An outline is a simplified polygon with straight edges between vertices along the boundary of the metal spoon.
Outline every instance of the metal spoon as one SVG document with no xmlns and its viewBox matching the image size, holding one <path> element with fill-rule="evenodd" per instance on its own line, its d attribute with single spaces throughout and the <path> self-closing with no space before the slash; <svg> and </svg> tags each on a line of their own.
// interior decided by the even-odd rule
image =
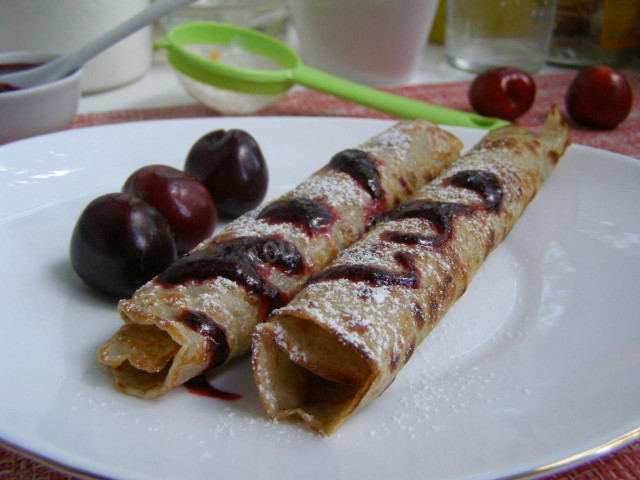
<svg viewBox="0 0 640 480">
<path fill-rule="evenodd" d="M 194 2 L 196 0 L 156 0 L 151 5 L 120 25 L 109 31 L 77 50 L 37 67 L 0 76 L 0 83 L 5 83 L 17 88 L 29 88 L 45 84 L 62 78 L 81 67 L 88 61 L 117 42 L 165 15 L 180 7 Z"/>
</svg>

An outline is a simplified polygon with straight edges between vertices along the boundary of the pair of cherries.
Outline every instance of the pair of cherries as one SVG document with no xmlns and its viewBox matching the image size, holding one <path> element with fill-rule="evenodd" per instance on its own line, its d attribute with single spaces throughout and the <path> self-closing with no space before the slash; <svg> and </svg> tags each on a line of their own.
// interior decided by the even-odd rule
<svg viewBox="0 0 640 480">
<path fill-rule="evenodd" d="M 189 151 L 183 171 L 166 165 L 150 165 L 134 171 L 125 182 L 121 192 L 107 194 L 93 200 L 82 212 L 73 230 L 70 247 L 70 257 L 73 268 L 84 282 L 107 295 L 121 298 L 130 296 L 135 290 L 162 271 L 179 256 L 188 252 L 213 233 L 219 215 L 234 218 L 258 206 L 266 194 L 268 182 L 267 166 L 258 144 L 252 136 L 243 130 L 215 130 L 200 138 Z"/>
<path fill-rule="evenodd" d="M 565 96 L 565 104 L 567 112 L 574 121 L 585 126 L 601 129 L 613 129 L 630 114 L 632 99 L 631 87 L 625 77 L 618 71 L 606 66 L 596 66 L 582 69 L 570 84 Z M 491 70 L 478 75 L 472 84 L 469 93 L 470 102 L 474 110 L 483 115 L 501 118 L 506 120 L 513 121 L 528 111 L 535 98 L 536 88 L 533 78 L 528 74 L 518 69 L 505 67 Z"/>
</svg>

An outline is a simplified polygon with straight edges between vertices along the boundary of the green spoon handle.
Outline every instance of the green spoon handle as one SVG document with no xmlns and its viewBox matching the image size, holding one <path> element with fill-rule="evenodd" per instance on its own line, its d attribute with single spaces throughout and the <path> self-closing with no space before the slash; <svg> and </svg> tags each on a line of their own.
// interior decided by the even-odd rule
<svg viewBox="0 0 640 480">
<path fill-rule="evenodd" d="M 366 106 L 399 118 L 426 118 L 435 123 L 456 126 L 488 129 L 488 130 L 507 125 L 510 123 L 502 119 L 492 118 L 439 106 L 411 99 L 369 87 L 322 72 L 306 66 L 301 65 L 291 70 L 292 80 L 301 85 L 350 101 Z"/>
</svg>

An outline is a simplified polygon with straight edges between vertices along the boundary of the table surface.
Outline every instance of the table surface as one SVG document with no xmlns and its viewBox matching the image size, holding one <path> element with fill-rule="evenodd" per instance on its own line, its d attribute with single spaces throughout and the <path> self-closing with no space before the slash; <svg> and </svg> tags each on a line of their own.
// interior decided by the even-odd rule
<svg viewBox="0 0 640 480">
<path fill-rule="evenodd" d="M 135 120 L 216 115 L 199 105 L 183 90 L 161 53 L 154 55 L 152 67 L 143 77 L 132 83 L 113 90 L 83 96 L 80 102 L 78 116 L 69 128 L 73 128 Z M 446 63 L 442 46 L 429 43 L 424 52 L 420 68 L 408 82 L 401 86 L 388 86 L 391 91 L 411 97 L 443 104 L 452 108 L 469 109 L 466 93 L 474 75 L 454 69 Z M 546 478 L 567 480 L 616 479 L 640 479 L 640 440 L 602 457 Z M 383 116 L 369 110 L 320 94 L 296 87 L 282 101 L 260 113 L 262 115 L 312 115 Z M 612 150 L 640 159 L 640 102 L 636 99 L 631 117 L 615 131 L 595 132 L 571 124 L 573 142 Z M 527 126 L 538 126 L 550 105 L 561 101 L 563 93 L 576 71 L 548 65 L 537 75 L 538 95 L 533 109 L 519 122 Z M 72 473 L 57 471 L 51 467 L 0 446 L 0 479 L 15 480 L 55 479 L 62 480 L 75 478 Z M 640 98 L 640 71 L 630 72 L 635 98 Z"/>
</svg>

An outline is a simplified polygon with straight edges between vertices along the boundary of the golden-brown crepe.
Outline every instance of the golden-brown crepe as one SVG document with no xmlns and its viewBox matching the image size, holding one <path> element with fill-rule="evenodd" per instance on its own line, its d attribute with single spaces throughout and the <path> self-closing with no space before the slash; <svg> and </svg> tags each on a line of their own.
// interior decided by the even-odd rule
<svg viewBox="0 0 640 480">
<path fill-rule="evenodd" d="M 132 298 L 119 301 L 119 313 L 126 324 L 98 350 L 99 361 L 112 369 L 118 389 L 143 398 L 154 398 L 216 366 L 249 351 L 251 334 L 256 324 L 265 320 L 273 309 L 285 305 L 311 275 L 318 272 L 341 251 L 362 235 L 376 214 L 386 211 L 407 198 L 458 157 L 462 144 L 457 138 L 425 120 L 401 122 L 373 137 L 355 149 L 349 149 L 335 155 L 328 164 L 286 195 L 233 221 L 217 235 L 177 261 L 167 270 L 139 289 Z"/>
<path fill-rule="evenodd" d="M 438 178 L 422 189 L 411 201 L 398 206 L 382 217 L 358 242 L 340 253 L 327 269 L 311 277 L 307 284 L 288 305 L 273 312 L 267 322 L 258 325 L 254 333 L 252 358 L 255 378 L 263 404 L 270 418 L 301 417 L 314 431 L 329 435 L 345 418 L 377 397 L 389 386 L 415 349 L 450 307 L 465 291 L 473 275 L 490 252 L 503 240 L 554 167 L 570 142 L 567 129 L 555 107 L 537 134 L 520 127 L 510 126 L 493 131 Z"/>
</svg>

